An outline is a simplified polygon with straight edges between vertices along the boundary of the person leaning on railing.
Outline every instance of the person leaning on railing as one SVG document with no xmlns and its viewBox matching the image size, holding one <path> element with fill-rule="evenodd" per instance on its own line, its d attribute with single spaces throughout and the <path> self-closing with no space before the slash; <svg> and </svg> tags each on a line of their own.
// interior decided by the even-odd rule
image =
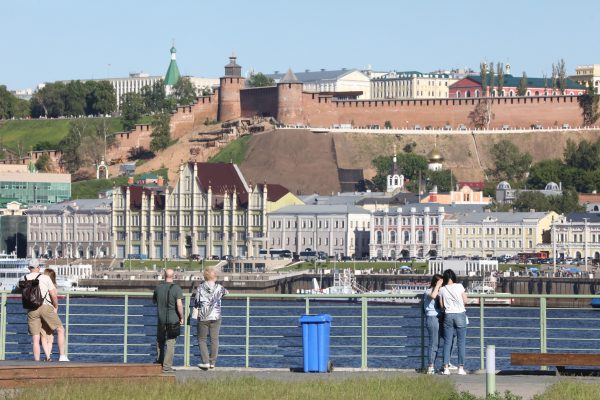
<svg viewBox="0 0 600 400">
<path fill-rule="evenodd" d="M 456 282 L 457 278 L 453 270 L 448 269 L 443 272 L 443 281 L 444 285 L 439 292 L 441 306 L 445 309 L 444 324 L 444 338 L 452 338 L 455 331 L 457 335 L 458 361 L 459 366 L 458 371 L 458 375 L 466 375 L 464 367 L 467 321 L 465 305 L 467 302 L 467 297 L 463 285 Z M 445 340 L 444 345 L 444 354 L 443 359 L 444 369 L 442 373 L 445 375 L 450 375 L 449 364 L 452 342 L 452 340 Z"/>
<path fill-rule="evenodd" d="M 180 332 L 180 328 L 183 323 L 183 293 L 181 287 L 174 283 L 174 270 L 168 269 L 164 272 L 165 282 L 156 287 L 153 296 L 153 301 L 157 306 L 158 312 L 157 335 L 157 358 L 156 362 L 161 364 L 165 373 L 171 373 L 175 371 L 172 367 L 174 355 L 176 339 Z"/>
<path fill-rule="evenodd" d="M 425 292 L 423 296 L 423 305 L 426 318 L 426 325 L 429 337 L 428 366 L 427 374 L 435 374 L 435 361 L 437 357 L 440 338 L 440 317 L 443 317 L 443 313 L 439 306 L 439 303 L 436 301 L 438 294 L 443 282 L 443 277 L 439 274 L 435 274 L 432 278 L 430 287 Z"/>
<path fill-rule="evenodd" d="M 229 293 L 222 285 L 216 283 L 218 275 L 215 267 L 207 267 L 204 272 L 204 281 L 199 284 L 196 290 L 195 303 L 192 317 L 198 320 L 197 330 L 201 359 L 201 363 L 197 366 L 202 369 L 213 369 L 215 368 L 219 345 L 219 333 L 221 325 L 221 298 Z M 210 354 L 207 345 L 207 339 L 210 334 Z"/>
</svg>

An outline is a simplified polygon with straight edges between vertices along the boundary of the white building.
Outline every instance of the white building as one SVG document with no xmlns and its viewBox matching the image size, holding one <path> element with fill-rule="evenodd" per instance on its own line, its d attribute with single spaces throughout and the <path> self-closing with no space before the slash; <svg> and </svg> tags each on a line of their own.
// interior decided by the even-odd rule
<svg viewBox="0 0 600 400">
<path fill-rule="evenodd" d="M 444 219 L 445 208 L 441 206 L 426 206 L 419 204 L 411 204 L 406 206 L 373 211 L 371 215 L 371 222 L 370 257 L 396 259 L 401 257 L 405 258 L 410 257 L 443 256 L 442 223 Z"/>
<path fill-rule="evenodd" d="M 498 260 L 492 260 L 483 259 L 477 260 L 463 260 L 449 259 L 447 260 L 439 259 L 429 260 L 428 265 L 428 274 L 432 275 L 435 274 L 442 274 L 447 269 L 452 269 L 457 275 L 466 276 L 478 275 L 482 276 L 487 275 L 491 272 L 498 270 Z"/>
<path fill-rule="evenodd" d="M 287 206 L 268 214 L 268 248 L 288 249 L 292 252 L 299 253 L 307 249 L 324 252 L 331 256 L 341 257 L 346 256 L 363 257 L 368 255 L 370 220 L 370 213 L 362 208 L 351 205 L 337 204 L 333 205 L 297 205 Z"/>
<path fill-rule="evenodd" d="M 410 71 L 400 72 L 392 71 L 384 75 L 375 77 L 371 81 L 371 94 L 373 99 L 408 99 L 431 98 L 449 98 L 449 86 L 456 82 L 457 78 L 452 75 L 441 73 L 434 73 L 426 74 L 416 71 Z"/>
<path fill-rule="evenodd" d="M 387 175 L 386 192 L 391 193 L 404 189 L 404 176 L 398 172 L 397 161 L 396 146 L 394 145 L 393 163 L 391 172 Z"/>
<path fill-rule="evenodd" d="M 303 72 L 294 73 L 298 80 L 303 83 L 303 90 L 309 92 L 329 93 L 338 92 L 363 92 L 357 97 L 360 99 L 371 99 L 371 80 L 366 74 L 359 70 L 355 69 L 345 69 L 328 71 L 323 69 L 319 71 L 314 71 L 306 70 Z M 277 72 L 265 76 L 274 79 L 277 84 L 286 74 Z"/>
<path fill-rule="evenodd" d="M 556 250 L 556 256 L 561 259 L 570 258 L 581 260 L 586 258 L 591 258 L 595 260 L 600 260 L 600 214 L 579 212 L 559 216 L 556 221 L 552 224 L 552 245 Z"/>
</svg>

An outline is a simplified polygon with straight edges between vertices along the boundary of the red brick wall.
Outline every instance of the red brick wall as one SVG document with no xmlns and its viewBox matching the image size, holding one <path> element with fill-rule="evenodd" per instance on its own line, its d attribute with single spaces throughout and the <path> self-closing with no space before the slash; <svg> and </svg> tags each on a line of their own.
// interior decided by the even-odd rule
<svg viewBox="0 0 600 400">
<path fill-rule="evenodd" d="M 318 127 L 326 127 L 336 124 L 352 124 L 356 127 L 378 124 L 382 127 L 387 120 L 391 121 L 393 127 L 412 127 L 417 124 L 424 128 L 429 125 L 436 127 L 442 127 L 448 123 L 454 127 L 460 124 L 471 126 L 469 114 L 481 99 L 392 100 L 365 101 L 333 101 L 329 98 L 303 93 L 304 120 L 307 125 Z M 533 124 L 540 124 L 544 126 L 554 126 L 556 121 L 559 125 L 567 123 L 573 126 L 580 126 L 582 122 L 581 112 L 576 96 L 558 96 L 554 97 L 500 98 L 492 99 L 492 112 L 496 115 L 489 127 L 501 127 L 505 124 L 514 127 L 529 127 Z"/>
<path fill-rule="evenodd" d="M 278 107 L 277 118 L 279 122 L 286 124 L 303 124 L 303 100 L 302 83 L 283 83 L 277 85 L 278 93 Z"/>
<path fill-rule="evenodd" d="M 244 87 L 245 79 L 241 77 L 221 77 L 220 81 L 218 117 L 218 121 L 226 121 L 240 118 L 241 114 L 240 93 L 241 89 Z"/>
<path fill-rule="evenodd" d="M 190 106 L 178 107 L 175 113 L 172 115 L 170 123 L 171 138 L 178 139 L 203 125 L 207 118 L 210 120 L 217 120 L 218 98 L 218 93 L 214 93 L 214 94 L 197 98 L 196 103 Z"/>
<path fill-rule="evenodd" d="M 241 111 L 241 116 L 249 118 L 256 115 L 277 117 L 278 101 L 277 86 L 272 86 L 270 87 L 254 88 L 242 89 L 240 93 Z"/>
</svg>

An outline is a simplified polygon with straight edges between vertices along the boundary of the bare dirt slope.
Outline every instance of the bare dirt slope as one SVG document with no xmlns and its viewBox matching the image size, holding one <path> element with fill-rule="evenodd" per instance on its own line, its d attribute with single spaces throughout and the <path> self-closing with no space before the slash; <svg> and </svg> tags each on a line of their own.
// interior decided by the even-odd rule
<svg viewBox="0 0 600 400">
<path fill-rule="evenodd" d="M 326 134 L 318 134 L 305 130 L 277 130 L 256 135 L 250 140 L 245 161 L 241 164 L 241 169 L 247 180 L 257 183 L 265 182 L 282 184 L 293 193 L 314 193 L 329 194 L 340 190 L 336 162 L 333 150 L 334 145 L 332 135 Z"/>
</svg>

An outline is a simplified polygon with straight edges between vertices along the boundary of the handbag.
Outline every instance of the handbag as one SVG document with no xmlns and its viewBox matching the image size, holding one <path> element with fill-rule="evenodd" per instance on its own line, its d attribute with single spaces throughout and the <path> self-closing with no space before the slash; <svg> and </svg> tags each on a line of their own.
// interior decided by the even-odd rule
<svg viewBox="0 0 600 400">
<path fill-rule="evenodd" d="M 177 338 L 180 334 L 180 330 L 181 326 L 179 322 L 175 323 L 169 323 L 165 324 L 165 330 L 167 339 L 173 339 Z"/>
</svg>

